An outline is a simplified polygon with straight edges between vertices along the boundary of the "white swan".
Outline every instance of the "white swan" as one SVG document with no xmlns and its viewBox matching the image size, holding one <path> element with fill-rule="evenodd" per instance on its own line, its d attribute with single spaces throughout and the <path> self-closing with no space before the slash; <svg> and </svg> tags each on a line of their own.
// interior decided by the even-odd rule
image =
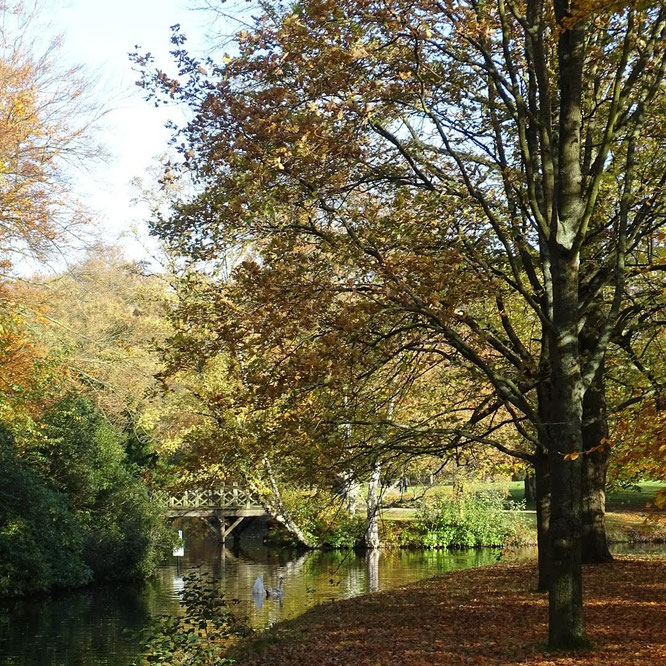
<svg viewBox="0 0 666 666">
<path fill-rule="evenodd" d="M 263 583 L 263 575 L 259 575 L 254 584 L 252 592 L 254 596 L 255 595 L 265 597 L 266 595 L 266 590 Z"/>
</svg>

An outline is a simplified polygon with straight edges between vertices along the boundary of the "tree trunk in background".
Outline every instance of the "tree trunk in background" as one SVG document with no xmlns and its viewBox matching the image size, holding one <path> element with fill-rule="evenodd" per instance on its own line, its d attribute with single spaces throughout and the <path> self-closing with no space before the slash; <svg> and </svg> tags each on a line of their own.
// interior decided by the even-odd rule
<svg viewBox="0 0 666 666">
<path fill-rule="evenodd" d="M 351 472 L 343 472 L 338 475 L 340 479 L 339 489 L 339 493 L 343 500 L 344 508 L 353 516 L 358 513 L 359 505 L 361 498 L 361 486 L 356 480 Z"/>
<path fill-rule="evenodd" d="M 465 479 L 461 468 L 458 468 L 457 473 L 453 478 L 452 489 L 452 493 L 454 505 L 457 509 L 458 515 L 461 521 L 465 519 L 465 506 L 466 484 L 466 479 Z"/>
<path fill-rule="evenodd" d="M 365 535 L 365 544 L 368 549 L 378 549 L 380 545 L 379 530 L 378 523 L 380 504 L 379 486 L 380 484 L 380 465 L 376 465 L 373 469 L 371 475 L 367 488 L 367 498 L 366 502 L 367 512 L 367 523 Z"/>
<path fill-rule="evenodd" d="M 585 564 L 595 564 L 613 561 L 608 545 L 605 520 L 605 495 L 606 477 L 610 454 L 610 450 L 606 448 L 602 451 L 586 455 L 583 467 L 583 525 L 582 558 Z"/>
<path fill-rule="evenodd" d="M 542 452 L 538 452 L 535 456 L 535 467 L 534 472 L 536 504 L 537 526 L 538 562 L 538 591 L 547 591 L 549 587 L 550 573 L 550 552 L 549 533 L 550 511 L 550 480 L 548 455 Z"/>
<path fill-rule="evenodd" d="M 524 481 L 525 499 L 526 503 L 531 503 L 536 501 L 536 478 L 534 472 L 529 468 L 525 475 Z"/>
<path fill-rule="evenodd" d="M 584 455 L 583 466 L 583 514 L 582 559 L 584 563 L 602 563 L 612 561 L 612 556 L 609 550 L 605 525 L 605 499 L 606 477 L 611 449 L 605 447 L 600 451 L 593 451 Z M 585 452 L 597 447 L 608 437 L 607 414 L 602 366 L 596 378 L 586 392 L 583 403 L 583 443 Z"/>
</svg>

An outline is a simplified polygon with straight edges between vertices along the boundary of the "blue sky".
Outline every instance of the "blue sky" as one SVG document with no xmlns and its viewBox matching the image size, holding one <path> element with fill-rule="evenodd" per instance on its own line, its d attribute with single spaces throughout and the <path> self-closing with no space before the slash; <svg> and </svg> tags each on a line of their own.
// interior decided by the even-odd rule
<svg viewBox="0 0 666 666">
<path fill-rule="evenodd" d="M 104 239 L 108 242 L 120 241 L 131 258 L 140 259 L 146 253 L 141 244 L 127 236 L 134 226 L 145 238 L 146 208 L 130 203 L 137 191 L 129 185 L 134 177 L 145 177 L 146 170 L 165 149 L 169 134 L 164 125 L 170 111 L 156 108 L 143 100 L 141 90 L 134 85 L 137 75 L 132 71 L 127 54 L 138 44 L 155 55 L 159 62 L 168 62 L 170 26 L 179 22 L 194 48 L 202 48 L 210 15 L 191 9 L 197 0 L 43 0 L 43 18 L 50 22 L 54 33 L 63 35 L 62 57 L 68 63 L 83 64 L 94 81 L 94 94 L 109 110 L 102 122 L 98 135 L 109 154 L 109 160 L 90 167 L 75 176 L 77 194 L 95 213 Z"/>
</svg>

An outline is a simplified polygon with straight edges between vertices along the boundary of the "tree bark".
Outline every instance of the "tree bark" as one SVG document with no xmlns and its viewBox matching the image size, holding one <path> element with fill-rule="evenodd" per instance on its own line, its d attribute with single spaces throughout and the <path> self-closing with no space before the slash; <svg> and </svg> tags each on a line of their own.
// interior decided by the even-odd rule
<svg viewBox="0 0 666 666">
<path fill-rule="evenodd" d="M 367 498 L 366 502 L 367 514 L 367 523 L 364 541 L 367 549 L 377 549 L 380 547 L 379 526 L 378 522 L 380 503 L 379 489 L 381 465 L 377 465 L 373 468 L 367 488 Z"/>
<path fill-rule="evenodd" d="M 560 425 L 551 427 L 552 433 L 550 452 L 551 498 L 549 530 L 550 551 L 549 602 L 549 648 L 554 649 L 571 649 L 587 645 L 582 608 L 582 570 L 581 563 L 582 513 L 581 493 L 582 477 L 582 458 L 566 459 L 565 455 L 581 451 L 582 439 L 580 426 L 582 411 L 582 399 L 578 401 L 568 397 L 569 390 L 555 391 L 557 397 L 561 398 L 561 405 L 553 411 Z"/>
<path fill-rule="evenodd" d="M 545 425 L 549 440 L 550 479 L 551 491 L 549 534 L 550 540 L 549 621 L 549 648 L 557 650 L 573 649 L 588 645 L 583 619 L 581 550 L 582 528 L 582 421 L 584 388 L 581 375 L 578 343 L 578 254 L 559 244 L 552 245 L 553 311 L 553 326 L 551 350 L 550 413 L 551 421 Z"/>
<path fill-rule="evenodd" d="M 338 474 L 339 482 L 337 485 L 337 492 L 342 499 L 345 510 L 352 516 L 357 515 L 359 507 L 361 486 L 357 480 L 356 480 L 351 472 L 345 471 Z"/>
<path fill-rule="evenodd" d="M 547 591 L 549 587 L 551 565 L 550 560 L 549 526 L 550 520 L 550 483 L 549 462 L 547 454 L 540 452 L 536 452 L 534 469 L 537 523 L 538 567 L 538 591 Z"/>
<path fill-rule="evenodd" d="M 612 561 L 613 557 L 609 551 L 605 525 L 605 490 L 610 451 L 609 447 L 603 447 L 601 451 L 591 451 L 594 447 L 599 447 L 608 436 L 607 414 L 603 376 L 603 366 L 594 381 L 586 392 L 583 403 L 583 444 L 586 452 L 583 463 L 583 514 L 582 559 L 584 563 L 602 563 Z"/>
<path fill-rule="evenodd" d="M 546 247 L 550 264 L 552 316 L 548 329 L 551 374 L 549 384 L 551 421 L 542 425 L 549 441 L 551 492 L 550 520 L 549 649 L 568 650 L 589 645 L 584 626 L 582 595 L 581 539 L 582 535 L 582 426 L 584 387 L 580 362 L 579 331 L 580 244 L 586 207 L 581 166 L 581 144 L 583 69 L 585 58 L 585 20 L 577 19 L 570 22 L 573 4 L 571 0 L 554 0 L 553 5 L 559 29 L 557 48 L 557 58 L 559 121 L 557 140 L 557 179 L 554 215 L 550 219 L 549 236 Z"/>
</svg>

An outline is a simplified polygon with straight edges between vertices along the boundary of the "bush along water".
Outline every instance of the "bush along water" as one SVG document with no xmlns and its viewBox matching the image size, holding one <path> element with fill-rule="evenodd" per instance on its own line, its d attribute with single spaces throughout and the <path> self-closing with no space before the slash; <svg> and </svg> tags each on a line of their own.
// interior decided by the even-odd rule
<svg viewBox="0 0 666 666">
<path fill-rule="evenodd" d="M 0 486 L 0 597 L 37 593 L 60 587 L 71 587 L 88 583 L 92 578 L 92 570 L 84 563 L 85 532 L 74 514 L 69 499 L 66 495 L 48 487 L 40 477 L 20 460 L 10 434 L 0 426 L 0 466 L 2 470 L 2 482 Z"/>
<path fill-rule="evenodd" d="M 516 513 L 522 507 L 516 503 L 506 500 L 503 494 L 493 491 L 461 495 L 451 498 L 439 497 L 434 504 L 423 506 L 419 511 L 413 524 L 402 532 L 399 539 L 403 545 L 431 548 L 452 548 L 499 547 L 523 541 L 524 522 Z"/>
<path fill-rule="evenodd" d="M 224 656 L 230 646 L 237 638 L 249 635 L 251 631 L 244 620 L 238 618 L 231 612 L 224 593 L 220 592 L 217 584 L 210 574 L 194 572 L 183 577 L 185 585 L 180 603 L 183 613 L 174 616 L 168 615 L 160 617 L 151 625 L 141 632 L 143 651 L 143 656 L 132 666 L 143 666 L 154 664 L 176 666 L 213 665 L 220 666 L 236 663 Z"/>
</svg>

